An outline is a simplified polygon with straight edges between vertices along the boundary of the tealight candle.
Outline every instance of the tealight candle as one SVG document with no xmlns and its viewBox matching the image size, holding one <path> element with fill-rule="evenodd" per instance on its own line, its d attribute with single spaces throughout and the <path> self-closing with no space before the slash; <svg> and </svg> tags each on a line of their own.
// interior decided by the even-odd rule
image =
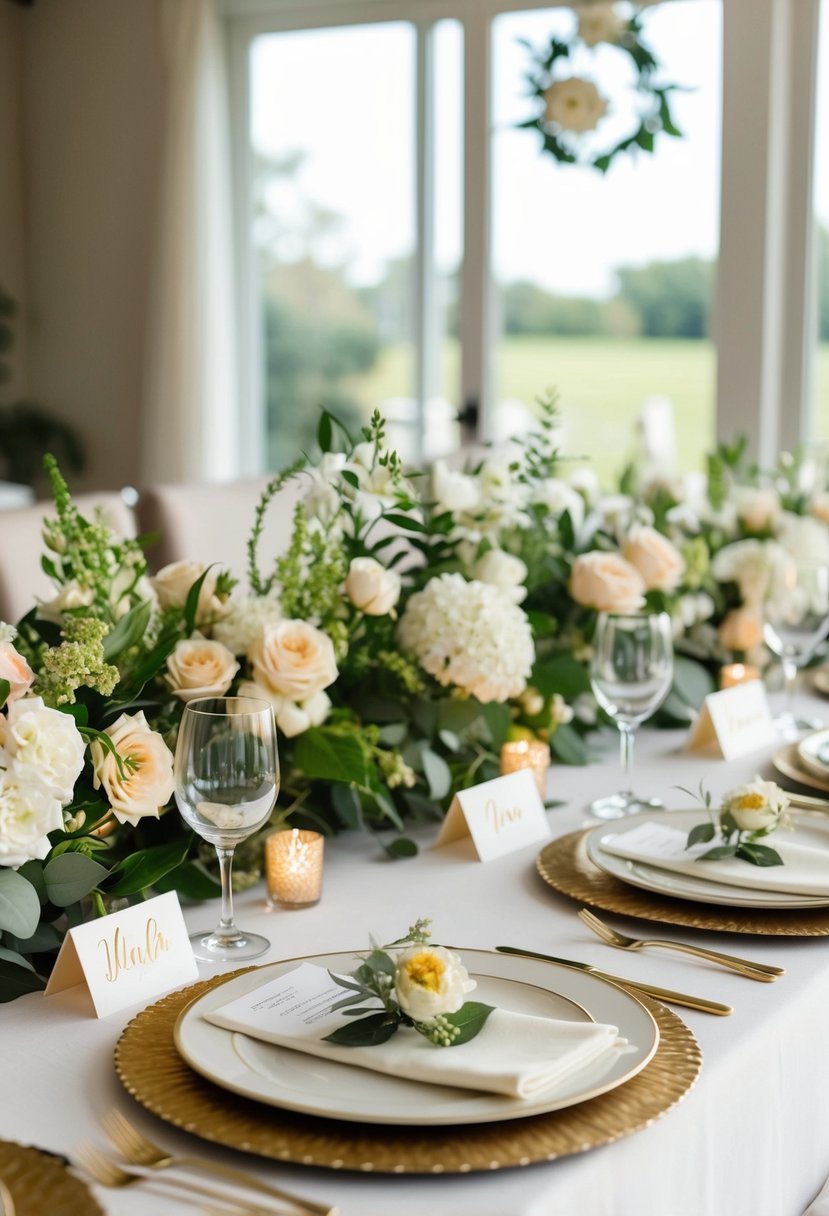
<svg viewBox="0 0 829 1216">
<path fill-rule="evenodd" d="M 287 829 L 272 833 L 265 841 L 265 858 L 266 880 L 270 901 L 286 908 L 299 908 L 316 904 L 320 898 L 322 881 L 324 837 L 311 830 Z"/>
<path fill-rule="evenodd" d="M 500 755 L 500 770 L 502 775 L 525 768 L 532 768 L 541 797 L 545 797 L 547 775 L 551 760 L 550 746 L 539 740 L 517 740 L 503 744 Z"/>
<path fill-rule="evenodd" d="M 761 678 L 759 668 L 749 664 L 734 663 L 722 667 L 720 673 L 720 689 L 726 689 Z"/>
</svg>

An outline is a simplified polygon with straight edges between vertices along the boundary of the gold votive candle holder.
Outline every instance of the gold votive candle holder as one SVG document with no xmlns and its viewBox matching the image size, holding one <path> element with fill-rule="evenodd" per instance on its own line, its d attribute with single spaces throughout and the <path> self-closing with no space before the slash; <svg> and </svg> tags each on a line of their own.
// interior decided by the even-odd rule
<svg viewBox="0 0 829 1216">
<path fill-rule="evenodd" d="M 265 840 L 265 866 L 268 895 L 270 902 L 285 908 L 299 908 L 311 906 L 319 901 L 321 893 L 323 868 L 324 836 L 314 831 L 294 828 L 276 831 Z"/>
<path fill-rule="evenodd" d="M 541 740 L 517 740 L 504 743 L 500 753 L 500 770 L 503 775 L 529 767 L 533 772 L 542 800 L 545 796 L 547 776 L 551 761 L 550 747 Z"/>
<path fill-rule="evenodd" d="M 722 667 L 720 673 L 720 688 L 725 689 L 756 680 L 760 678 L 760 671 L 756 666 L 742 663 L 732 663 Z"/>
</svg>

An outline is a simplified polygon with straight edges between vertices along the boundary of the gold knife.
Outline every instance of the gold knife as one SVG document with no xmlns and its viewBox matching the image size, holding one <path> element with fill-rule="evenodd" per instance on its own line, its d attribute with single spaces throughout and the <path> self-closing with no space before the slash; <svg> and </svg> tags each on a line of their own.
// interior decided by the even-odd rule
<svg viewBox="0 0 829 1216">
<path fill-rule="evenodd" d="M 715 1015 L 724 1016 L 730 1015 L 733 1011 L 732 1007 L 715 1001 L 686 994 L 610 974 L 588 964 L 516 947 L 506 946 L 495 946 L 496 951 L 535 959 L 586 972 L 602 979 L 645 993 L 663 1001 Z"/>
</svg>

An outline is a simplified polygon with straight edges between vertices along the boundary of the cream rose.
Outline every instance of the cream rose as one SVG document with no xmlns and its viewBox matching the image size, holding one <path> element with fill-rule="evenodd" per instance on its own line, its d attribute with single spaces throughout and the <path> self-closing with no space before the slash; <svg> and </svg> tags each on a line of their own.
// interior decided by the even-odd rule
<svg viewBox="0 0 829 1216">
<path fill-rule="evenodd" d="M 27 662 L 17 651 L 11 641 L 0 642 L 0 679 L 9 682 L 10 688 L 5 704 L 10 706 L 19 698 L 25 695 L 34 680 L 34 674 Z"/>
<path fill-rule="evenodd" d="M 196 625 L 202 626 L 221 618 L 228 612 L 228 603 L 216 594 L 218 571 L 215 567 L 208 569 L 200 562 L 182 560 L 166 565 L 150 580 L 161 608 L 184 608 L 190 590 L 195 582 L 207 571 L 199 595 L 196 614 Z"/>
<path fill-rule="evenodd" d="M 63 805 L 68 804 L 72 799 L 76 782 L 84 763 L 85 743 L 71 715 L 45 706 L 40 697 L 28 697 L 16 701 L 9 709 L 4 735 L 4 748 L 9 767 L 26 784 L 38 784 Z"/>
<path fill-rule="evenodd" d="M 0 769 L 0 866 L 17 867 L 32 859 L 44 859 L 51 848 L 47 833 L 63 828 L 63 816 L 60 803 L 43 785 L 26 783 L 16 772 Z"/>
<path fill-rule="evenodd" d="M 760 614 L 751 608 L 742 607 L 731 610 L 724 618 L 718 629 L 718 640 L 725 649 L 732 651 L 748 652 L 761 644 L 763 639 L 763 623 Z"/>
<path fill-rule="evenodd" d="M 790 802 L 784 791 L 773 782 L 766 781 L 757 776 L 751 782 L 735 788 L 723 797 L 722 809 L 730 814 L 739 830 L 765 835 L 785 824 L 785 814 Z"/>
<path fill-rule="evenodd" d="M 369 557 L 359 557 L 352 560 L 345 583 L 346 593 L 354 606 L 368 616 L 385 616 L 397 605 L 401 592 L 401 579 L 395 571 L 387 569 L 374 559 Z"/>
<path fill-rule="evenodd" d="M 96 739 L 90 744 L 94 789 L 102 787 L 119 822 L 130 822 L 134 827 L 141 818 L 158 816 L 172 796 L 174 788 L 173 757 L 161 735 L 149 727 L 142 710 L 133 716 L 123 714 L 106 731 L 121 760 L 121 772 L 116 757 Z"/>
<path fill-rule="evenodd" d="M 89 607 L 94 601 L 95 595 L 91 588 L 82 586 L 75 580 L 71 580 L 62 586 L 57 595 L 48 601 L 40 601 L 37 606 L 37 618 L 60 624 L 63 614 L 68 610 Z"/>
<path fill-rule="evenodd" d="M 572 570 L 569 585 L 570 594 L 577 603 L 603 612 L 630 613 L 638 611 L 644 604 L 645 583 L 639 571 L 619 554 L 594 550 L 576 558 Z"/>
<path fill-rule="evenodd" d="M 487 551 L 476 563 L 474 569 L 474 577 L 481 582 L 497 587 L 508 594 L 515 604 L 520 604 L 526 596 L 527 590 L 524 584 L 528 573 L 526 564 L 519 558 L 496 548 Z"/>
<path fill-rule="evenodd" d="M 772 488 L 741 486 L 733 490 L 733 498 L 737 516 L 746 529 L 753 532 L 763 532 L 773 527 L 780 509 L 780 502 L 778 492 Z"/>
<path fill-rule="evenodd" d="M 476 982 L 470 978 L 459 957 L 444 947 L 423 945 L 415 945 L 402 952 L 397 958 L 394 979 L 396 997 L 402 1011 L 417 1022 L 426 1022 L 438 1016 L 457 1012 L 464 1003 L 465 995 L 476 987 Z"/>
<path fill-rule="evenodd" d="M 228 690 L 236 673 L 240 667 L 233 653 L 220 642 L 212 641 L 197 635 L 189 639 L 179 641 L 166 663 L 168 673 L 167 680 L 174 695 L 185 703 L 201 697 L 221 696 Z"/>
<path fill-rule="evenodd" d="M 614 44 L 618 42 L 626 24 L 623 18 L 619 16 L 613 4 L 592 3 L 587 7 L 578 10 L 578 34 L 587 46 L 593 47 L 602 42 Z"/>
<path fill-rule="evenodd" d="M 595 129 L 607 110 L 607 101 L 602 98 L 593 82 L 579 77 L 572 77 L 553 82 L 543 93 L 545 103 L 544 122 L 556 125 L 563 130 L 582 133 Z"/>
<path fill-rule="evenodd" d="M 300 620 L 285 620 L 264 627 L 248 653 L 256 681 L 275 693 L 292 701 L 303 702 L 335 681 L 338 674 L 333 646 L 329 637 L 317 628 Z"/>
<path fill-rule="evenodd" d="M 319 691 L 303 702 L 295 702 L 286 697 L 276 694 L 256 681 L 242 681 L 239 686 L 239 695 L 257 698 L 268 702 L 272 706 L 277 727 L 288 738 L 293 738 L 314 726 L 320 725 L 327 718 L 332 706 L 331 700 L 324 691 Z"/>
<path fill-rule="evenodd" d="M 482 499 L 480 486 L 474 477 L 461 471 L 450 469 L 443 460 L 435 460 L 432 471 L 432 490 L 438 510 L 457 512 L 473 511 L 481 507 Z"/>
<path fill-rule="evenodd" d="M 645 525 L 637 525 L 631 529 L 623 545 L 622 551 L 624 558 L 638 570 L 642 577 L 647 590 L 673 591 L 680 581 L 685 569 L 685 563 L 680 553 L 670 541 L 653 528 Z"/>
</svg>

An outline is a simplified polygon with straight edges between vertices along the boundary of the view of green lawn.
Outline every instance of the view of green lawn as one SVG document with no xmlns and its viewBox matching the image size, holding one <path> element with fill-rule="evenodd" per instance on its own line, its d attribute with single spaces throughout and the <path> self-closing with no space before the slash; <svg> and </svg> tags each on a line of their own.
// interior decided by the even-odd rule
<svg viewBox="0 0 829 1216">
<path fill-rule="evenodd" d="M 716 356 L 712 343 L 696 340 L 639 338 L 510 336 L 503 340 L 494 357 L 495 400 L 519 400 L 529 404 L 551 387 L 560 393 L 563 455 L 587 458 L 604 486 L 611 487 L 634 451 L 634 427 L 641 405 L 649 396 L 665 396 L 674 404 L 679 471 L 702 469 L 704 455 L 713 447 L 715 431 Z M 384 348 L 371 372 L 349 382 L 355 397 L 369 409 L 391 398 L 406 394 L 411 351 L 401 345 Z M 829 342 L 819 345 L 815 371 L 815 439 L 829 442 Z M 447 339 L 443 353 L 443 392 L 450 402 L 458 398 L 459 350 L 455 339 Z"/>
</svg>

